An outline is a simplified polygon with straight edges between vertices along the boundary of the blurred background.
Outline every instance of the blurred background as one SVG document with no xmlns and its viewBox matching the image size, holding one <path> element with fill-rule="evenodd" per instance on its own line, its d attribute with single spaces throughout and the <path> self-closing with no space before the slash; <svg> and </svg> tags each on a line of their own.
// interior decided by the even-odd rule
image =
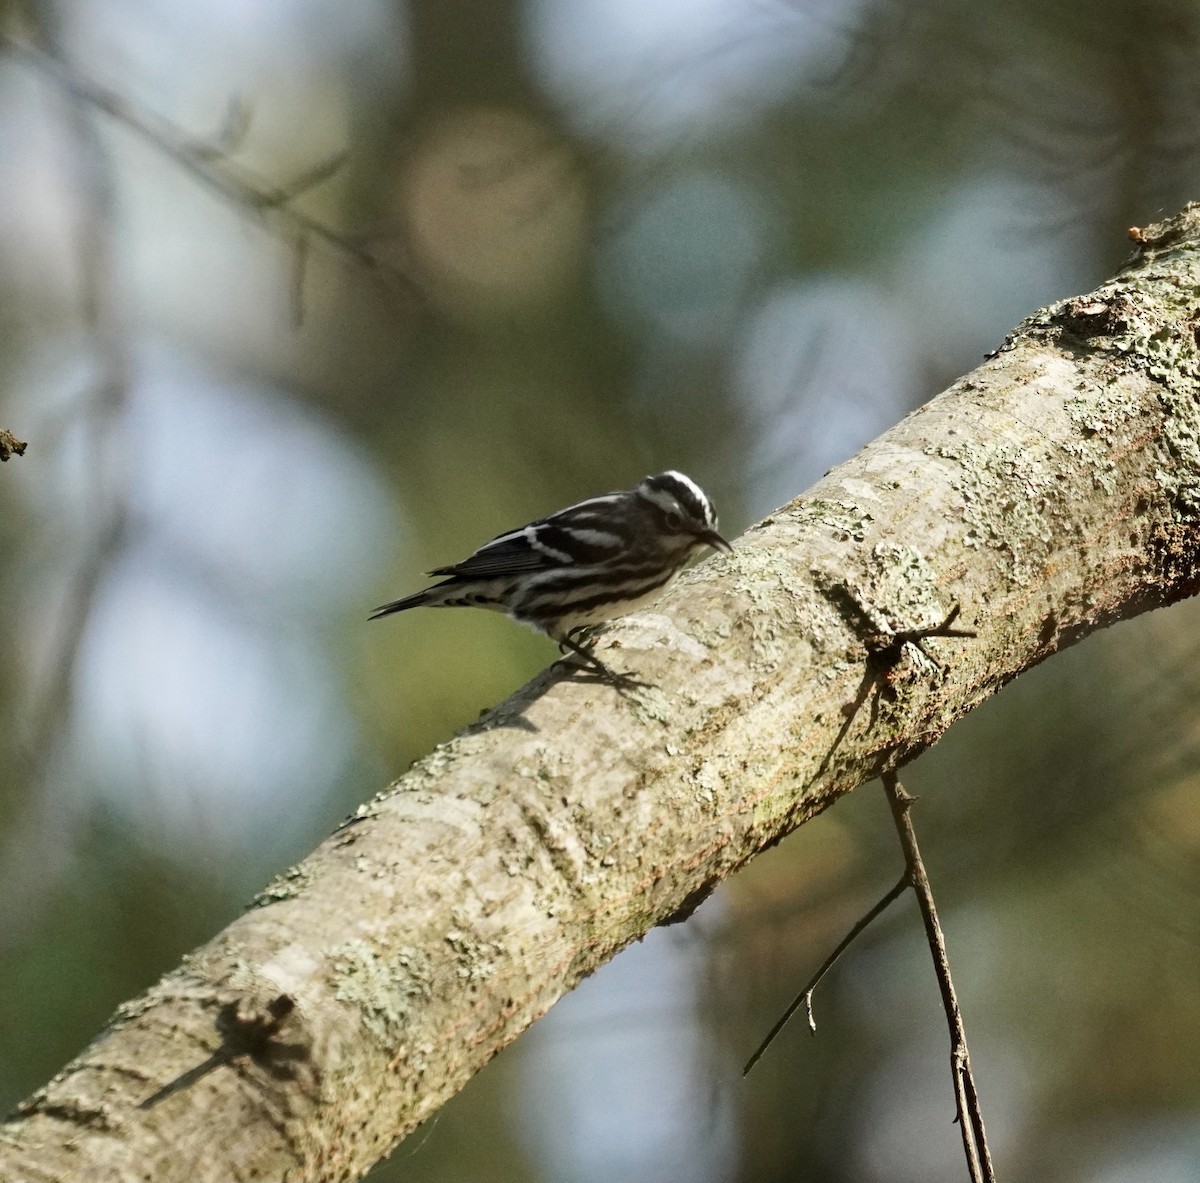
<svg viewBox="0 0 1200 1183">
<path fill-rule="evenodd" d="M 1001 0 L 983 7 L 939 0 L 230 0 L 9 0 L 0 13 L 0 421 L 30 447 L 0 469 L 0 1097 L 7 1110 L 83 1046 L 111 1012 L 238 913 L 254 892 L 408 764 L 553 660 L 551 644 L 488 613 L 425 613 L 367 625 L 367 612 L 506 527 L 665 467 L 680 467 L 707 487 L 732 537 L 970 368 L 1026 313 L 1110 276 L 1130 248 L 1125 233 L 1200 197 L 1200 11 L 1192 0 Z M 1187 603 L 1116 628 L 1044 663 L 960 725 L 905 775 L 948 936 L 998 1172 L 1010 1183 L 1200 1179 L 1200 614 Z M 914 904 L 903 901 L 861 939 L 817 993 L 817 1037 L 797 1019 L 746 1082 L 739 1066 L 849 925 L 896 881 L 902 864 L 882 792 L 867 785 L 734 878 L 684 926 L 652 933 L 562 1002 L 372 1174 L 372 1180 L 921 1183 L 964 1178 L 939 1001 Z"/>
</svg>

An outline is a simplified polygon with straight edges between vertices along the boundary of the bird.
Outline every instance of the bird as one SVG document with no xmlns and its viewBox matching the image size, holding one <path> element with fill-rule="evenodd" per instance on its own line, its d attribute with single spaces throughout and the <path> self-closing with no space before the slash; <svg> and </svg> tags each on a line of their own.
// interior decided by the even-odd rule
<svg viewBox="0 0 1200 1183">
<path fill-rule="evenodd" d="M 369 619 L 373 620 L 412 608 L 473 606 L 498 611 L 554 640 L 563 652 L 569 650 L 610 683 L 631 680 L 615 673 L 576 638 L 598 625 L 646 606 L 661 594 L 691 557 L 708 547 L 728 555 L 733 549 L 718 531 L 718 519 L 711 500 L 694 480 L 675 469 L 645 476 L 634 488 L 593 497 L 494 537 L 461 562 L 428 571 L 429 577 L 441 577 L 439 583 L 375 608 Z"/>
</svg>

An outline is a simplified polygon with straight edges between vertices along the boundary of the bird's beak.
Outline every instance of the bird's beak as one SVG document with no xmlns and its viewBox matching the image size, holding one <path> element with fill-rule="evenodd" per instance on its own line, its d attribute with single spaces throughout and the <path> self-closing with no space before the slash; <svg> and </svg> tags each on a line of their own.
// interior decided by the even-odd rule
<svg viewBox="0 0 1200 1183">
<path fill-rule="evenodd" d="M 703 543 L 724 554 L 732 554 L 732 547 L 716 530 L 707 530 L 698 535 L 698 539 Z"/>
</svg>

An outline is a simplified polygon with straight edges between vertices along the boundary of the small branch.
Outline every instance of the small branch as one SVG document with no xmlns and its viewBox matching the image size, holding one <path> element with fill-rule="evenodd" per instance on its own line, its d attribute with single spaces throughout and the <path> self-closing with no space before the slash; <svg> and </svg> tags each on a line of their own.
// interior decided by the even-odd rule
<svg viewBox="0 0 1200 1183">
<path fill-rule="evenodd" d="M 210 144 L 194 144 L 194 149 L 199 158 L 213 160 L 223 158 L 232 154 L 240 147 L 249 129 L 251 118 L 251 110 L 240 94 L 234 94 L 228 102 L 224 118 L 215 136 Z"/>
<path fill-rule="evenodd" d="M 50 867 L 71 846 L 79 813 L 44 788 L 57 746 L 69 728 L 74 711 L 77 671 L 84 640 L 103 581 L 124 551 L 130 516 L 127 416 L 133 369 L 115 239 L 116 201 L 112 163 L 96 127 L 93 113 L 70 89 L 64 93 L 64 124 L 79 179 L 76 251 L 79 311 L 97 378 L 73 412 L 73 421 L 83 424 L 91 446 L 86 476 L 90 482 L 91 536 L 48 646 L 42 677 L 32 694 L 20 747 L 28 783 L 39 788 L 30 794 L 10 823 L 0 850 L 0 929 L 8 940 L 36 921 L 37 911 L 28 907 L 34 881 L 44 894 Z M 31 48 L 28 52 L 55 61 L 52 20 L 37 29 L 39 39 L 51 47 L 44 51 Z M 56 825 L 47 828 L 43 813 L 53 810 Z"/>
<path fill-rule="evenodd" d="M 69 720 L 73 706 L 74 680 L 80 650 L 101 584 L 124 548 L 130 513 L 129 487 L 122 474 L 128 467 L 126 424 L 133 367 L 114 232 L 117 215 L 113 164 L 86 103 L 76 91 L 67 89 L 65 123 L 80 176 L 77 251 L 80 311 L 98 378 L 76 419 L 88 424 L 94 456 L 88 474 L 94 483 L 91 498 L 96 514 L 92 544 L 81 567 L 58 634 L 44 689 L 31 714 L 33 722 L 28 742 L 33 761 L 43 770 L 58 732 Z M 58 60 L 53 31 L 40 27 L 39 36 L 48 49 L 29 48 L 28 53 L 56 64 Z"/>
<path fill-rule="evenodd" d="M 894 772 L 888 772 L 882 779 L 904 852 L 907 866 L 906 877 L 917 895 L 951 1034 L 951 1062 L 960 1128 L 972 1183 L 996 1183 L 977 1092 L 971 1067 L 964 1025 L 952 980 L 944 937 L 938 919 L 930 884 L 922 862 L 909 812 L 914 799 L 903 788 Z"/>
<path fill-rule="evenodd" d="M 742 1073 L 744 1078 L 751 1071 L 802 1003 L 805 1005 L 810 1029 L 815 1035 L 816 1025 L 811 1002 L 813 993 L 823 978 L 846 950 L 866 927 L 893 903 L 911 885 L 907 872 L 893 888 L 858 921 L 824 962 L 802 991 L 796 997 L 747 1061 Z"/>
<path fill-rule="evenodd" d="M 228 153 L 242 140 L 250 117 L 240 98 L 231 103 L 224 125 L 215 143 L 204 142 L 169 122 L 146 113 L 118 93 L 99 84 L 56 55 L 5 34 L 0 34 L 0 47 L 21 58 L 62 87 L 77 102 L 100 111 L 155 147 L 212 191 L 241 208 L 254 212 L 269 226 L 272 219 L 281 225 L 281 236 L 289 243 L 317 241 L 340 257 L 367 270 L 389 290 L 412 298 L 419 290 L 412 276 L 363 244 L 367 240 L 344 233 L 294 207 L 295 198 L 331 177 L 344 163 L 343 154 L 321 162 L 287 185 L 272 185 L 230 160 Z"/>
<path fill-rule="evenodd" d="M 342 151 L 317 164 L 285 186 L 262 192 L 259 198 L 259 206 L 263 209 L 273 208 L 278 209 L 290 205 L 305 193 L 331 179 L 345 164 L 348 154 Z"/>
</svg>

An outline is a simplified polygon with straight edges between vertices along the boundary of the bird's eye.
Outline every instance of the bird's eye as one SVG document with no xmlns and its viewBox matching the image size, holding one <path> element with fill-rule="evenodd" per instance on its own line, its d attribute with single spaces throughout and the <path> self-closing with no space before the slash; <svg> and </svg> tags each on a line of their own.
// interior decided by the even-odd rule
<svg viewBox="0 0 1200 1183">
<path fill-rule="evenodd" d="M 680 514 L 674 511 L 668 511 L 665 516 L 666 523 L 669 529 L 673 531 L 679 531 L 682 526 L 682 518 Z"/>
</svg>

